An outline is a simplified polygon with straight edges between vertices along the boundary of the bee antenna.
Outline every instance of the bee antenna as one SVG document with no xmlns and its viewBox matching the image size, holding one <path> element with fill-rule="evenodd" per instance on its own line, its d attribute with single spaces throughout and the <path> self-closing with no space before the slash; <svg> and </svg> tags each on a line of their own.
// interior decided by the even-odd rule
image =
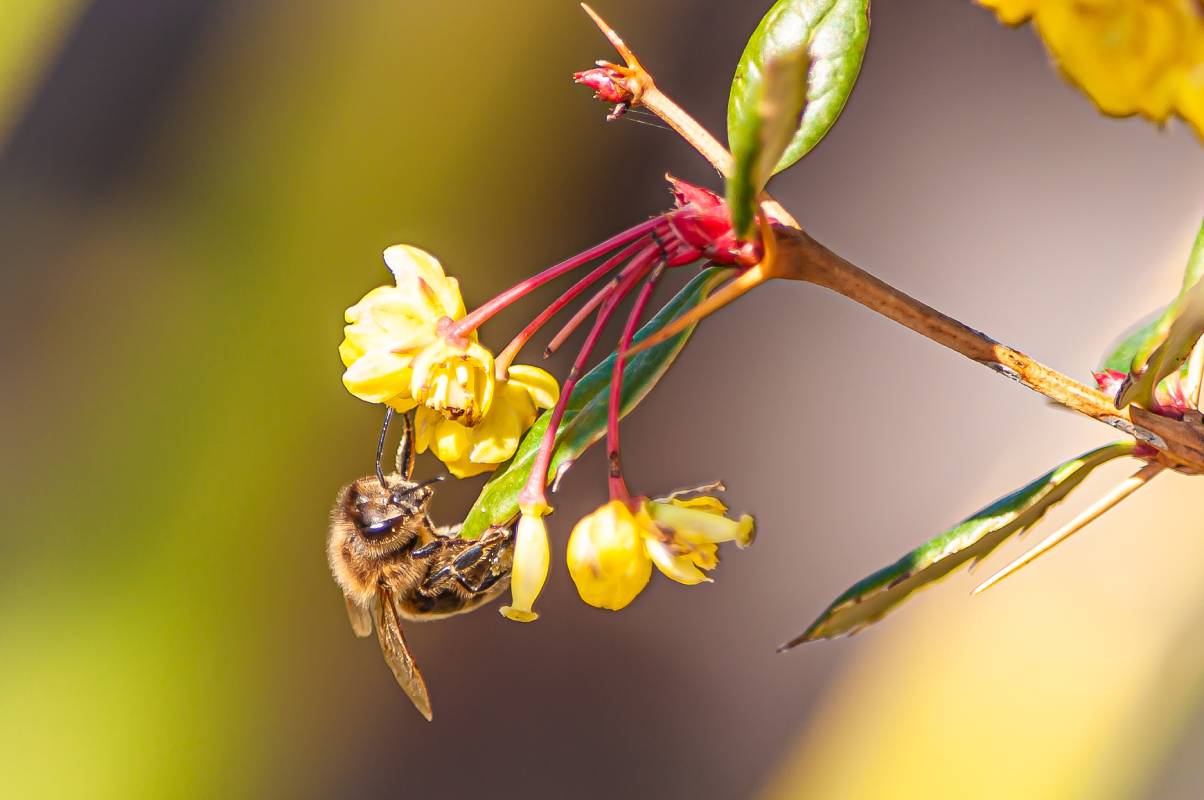
<svg viewBox="0 0 1204 800">
<path fill-rule="evenodd" d="M 386 438 L 394 412 L 393 407 L 387 407 L 376 450 L 375 459 L 375 473 L 382 490 L 387 491 L 389 488 L 386 483 L 382 467 L 382 460 Z"/>
<path fill-rule="evenodd" d="M 445 480 L 450 476 L 444 473 L 395 492 L 392 497 L 395 502 L 408 495 L 416 492 L 422 489 Z"/>
</svg>

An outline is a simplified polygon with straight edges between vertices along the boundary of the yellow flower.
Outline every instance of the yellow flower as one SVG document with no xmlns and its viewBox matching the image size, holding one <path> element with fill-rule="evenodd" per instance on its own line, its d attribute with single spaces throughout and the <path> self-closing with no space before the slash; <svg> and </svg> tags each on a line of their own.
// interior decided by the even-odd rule
<svg viewBox="0 0 1204 800">
<path fill-rule="evenodd" d="M 547 530 L 542 518 L 550 509 L 544 508 L 523 508 L 517 528 L 511 576 L 511 605 L 500 607 L 500 614 L 514 621 L 529 622 L 536 620 L 539 615 L 532 610 L 546 580 L 550 561 Z"/>
<path fill-rule="evenodd" d="M 651 561 L 644 546 L 643 527 L 623 501 L 615 499 L 579 521 L 572 531 L 567 548 L 567 559 L 569 571 L 580 596 L 588 604 L 602 609 L 619 610 L 628 605 L 646 586 L 651 577 Z"/>
<path fill-rule="evenodd" d="M 345 337 L 338 350 L 346 369 L 343 382 L 353 395 L 372 403 L 386 403 L 401 412 L 416 406 L 411 390 L 414 357 L 438 338 L 437 325 L 442 318 L 460 319 L 466 312 L 457 281 L 445 275 L 440 263 L 428 253 L 407 245 L 397 245 L 384 250 L 384 261 L 395 277 L 395 285 L 376 287 L 346 311 Z"/>
<path fill-rule="evenodd" d="M 508 380 L 498 381 L 489 410 L 475 427 L 470 428 L 454 420 L 447 419 L 436 411 L 423 407 L 417 410 L 415 444 L 419 453 L 430 449 L 457 479 L 468 477 L 492 470 L 513 456 L 524 434 L 534 422 L 540 409 L 551 408 L 559 398 L 559 388 L 555 379 L 547 372 L 534 366 L 514 365 L 509 368 Z"/>
<path fill-rule="evenodd" d="M 450 420 L 458 421 L 468 427 L 474 427 L 489 412 L 495 391 L 494 360 L 492 353 L 473 338 L 455 341 L 450 337 L 440 336 L 421 350 L 413 360 L 409 391 L 414 400 Z"/>
<path fill-rule="evenodd" d="M 711 580 L 705 573 L 718 565 L 717 544 L 734 540 L 742 548 L 753 540 L 754 526 L 752 516 L 745 515 L 736 521 L 726 517 L 726 506 L 715 497 L 701 496 L 686 499 L 673 495 L 658 500 L 642 499 L 634 513 L 624 501 L 614 499 L 577 523 L 570 537 L 567 553 L 568 569 L 582 599 L 595 607 L 618 610 L 629 604 L 647 585 L 653 564 L 667 577 L 688 586 Z"/>
<path fill-rule="evenodd" d="M 1192 124 L 1199 135 L 1204 136 L 1204 14 L 1197 0 L 979 0 L 980 4 L 994 10 L 1003 23 L 1014 25 L 1030 19 L 1066 78 L 1080 88 L 1106 115 L 1125 116 L 1136 113 L 1160 123 L 1176 112 Z"/>
</svg>

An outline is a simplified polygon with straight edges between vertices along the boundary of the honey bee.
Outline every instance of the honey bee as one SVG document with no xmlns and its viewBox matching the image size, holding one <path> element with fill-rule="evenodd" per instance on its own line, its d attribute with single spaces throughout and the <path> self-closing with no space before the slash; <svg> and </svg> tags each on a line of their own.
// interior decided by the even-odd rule
<svg viewBox="0 0 1204 800">
<path fill-rule="evenodd" d="M 500 595 L 508 587 L 513 553 L 513 534 L 508 528 L 491 528 L 476 542 L 457 537 L 458 526 L 435 528 L 427 511 L 433 494 L 432 484 L 442 478 L 419 482 L 411 481 L 414 464 L 412 420 L 404 414 L 404 430 L 396 456 L 396 473 L 385 475 L 380 464 L 392 411 L 388 410 L 376 452 L 376 474 L 362 477 L 339 491 L 332 512 L 327 544 L 328 559 L 335 579 L 344 594 L 351 625 L 357 636 L 368 637 L 375 625 L 382 653 L 398 682 L 418 710 L 428 721 L 433 719 L 429 693 L 403 633 L 401 622 L 434 620 L 474 610 Z"/>
</svg>

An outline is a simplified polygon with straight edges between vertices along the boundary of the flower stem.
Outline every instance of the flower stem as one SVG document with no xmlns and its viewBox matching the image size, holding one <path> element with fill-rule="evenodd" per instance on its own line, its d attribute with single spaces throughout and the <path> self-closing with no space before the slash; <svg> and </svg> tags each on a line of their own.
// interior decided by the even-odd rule
<svg viewBox="0 0 1204 800">
<path fill-rule="evenodd" d="M 505 379 L 509 367 L 518 353 L 547 322 L 588 288 L 634 254 L 645 245 L 645 240 L 641 239 L 629 245 L 582 278 L 541 313 L 516 335 L 495 360 L 495 373 L 499 379 Z"/>
<path fill-rule="evenodd" d="M 662 222 L 658 216 L 630 228 L 593 247 L 520 282 L 499 294 L 456 322 L 448 334 L 459 337 L 466 336 L 507 306 L 547 283 L 593 260 L 646 235 Z"/>
<path fill-rule="evenodd" d="M 562 386 L 560 396 L 550 415 L 548 424 L 527 480 L 519 495 L 520 506 L 524 505 L 530 507 L 547 506 L 546 495 L 547 476 L 559 428 L 572 393 L 584 370 L 585 365 L 610 317 L 638 280 L 643 277 L 644 272 L 632 271 L 629 267 L 624 273 L 629 273 L 607 297 L 598 312 L 593 326 Z M 648 253 L 657 254 L 658 248 L 654 245 L 643 250 L 632 262 L 643 260 L 650 265 L 651 261 L 644 256 Z"/>
<path fill-rule="evenodd" d="M 607 446 L 610 493 L 611 499 L 619 499 L 630 505 L 630 494 L 622 475 L 620 455 L 619 428 L 621 409 L 623 376 L 626 360 L 624 352 L 630 345 L 639 322 L 666 266 L 665 260 L 660 260 L 643 285 L 633 304 L 620 338 L 612 373 L 608 409 Z"/>
</svg>

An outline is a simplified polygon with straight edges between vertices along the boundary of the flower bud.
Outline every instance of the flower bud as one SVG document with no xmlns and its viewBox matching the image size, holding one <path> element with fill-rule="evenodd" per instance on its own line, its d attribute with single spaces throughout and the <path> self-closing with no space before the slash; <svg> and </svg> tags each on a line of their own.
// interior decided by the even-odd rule
<svg viewBox="0 0 1204 800">
<path fill-rule="evenodd" d="M 537 509 L 523 508 L 517 528 L 511 579 L 511 604 L 500 609 L 501 614 L 511 620 L 521 622 L 531 622 L 539 617 L 533 610 L 533 604 L 541 592 L 547 576 L 550 560 L 548 537 L 545 523 L 541 517 L 548 509 Z"/>
<path fill-rule="evenodd" d="M 573 530 L 568 543 L 567 558 L 569 571 L 580 596 L 587 603 L 598 608 L 617 610 L 624 608 L 645 588 L 651 576 L 651 562 L 644 546 L 644 534 L 636 518 L 624 502 L 615 499 L 579 521 Z"/>
</svg>

